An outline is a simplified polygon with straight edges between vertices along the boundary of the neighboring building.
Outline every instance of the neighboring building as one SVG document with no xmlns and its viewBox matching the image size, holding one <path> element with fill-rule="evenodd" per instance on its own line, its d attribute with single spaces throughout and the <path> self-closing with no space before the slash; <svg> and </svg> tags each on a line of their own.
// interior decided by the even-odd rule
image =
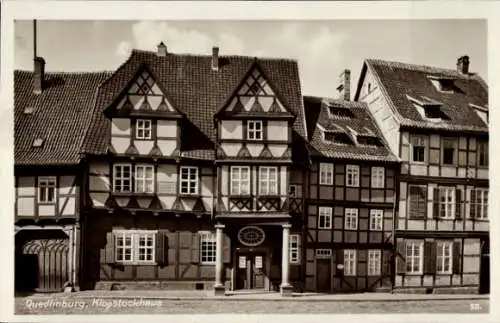
<svg viewBox="0 0 500 323">
<path fill-rule="evenodd" d="M 399 209 L 396 224 L 396 242 L 398 253 L 394 288 L 398 290 L 414 289 L 429 292 L 440 292 L 454 290 L 487 292 L 489 288 L 489 238 L 488 203 L 488 90 L 486 83 L 479 76 L 469 72 L 469 57 L 463 56 L 458 59 L 457 70 L 452 70 L 377 60 L 365 60 L 354 100 L 366 103 L 389 144 L 391 150 L 402 160 L 399 188 Z"/>
<path fill-rule="evenodd" d="M 350 102 L 349 95 L 350 71 L 345 71 L 341 76 L 341 99 L 336 100 L 312 97 L 304 97 L 312 164 L 308 177 L 307 204 L 307 230 L 304 244 L 306 268 L 305 290 L 325 292 L 356 292 L 380 290 L 390 290 L 392 285 L 393 243 L 393 220 L 396 203 L 396 184 L 399 167 L 398 159 L 391 153 L 386 142 L 364 103 Z"/>
<path fill-rule="evenodd" d="M 79 286 L 80 246 L 81 233 L 80 220 L 80 206 L 83 169 L 80 147 L 90 120 L 88 117 L 93 108 L 96 88 L 109 75 L 105 73 L 45 73 L 45 61 L 37 56 L 35 60 L 35 72 L 15 71 L 14 78 L 15 128 L 14 133 L 15 199 L 15 286 L 17 291 L 59 291 L 67 284 L 71 284 L 77 290 Z"/>
</svg>

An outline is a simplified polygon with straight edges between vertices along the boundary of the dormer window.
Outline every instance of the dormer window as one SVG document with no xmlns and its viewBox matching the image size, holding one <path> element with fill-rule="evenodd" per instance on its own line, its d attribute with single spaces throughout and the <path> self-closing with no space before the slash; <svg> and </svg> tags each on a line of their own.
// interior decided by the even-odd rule
<svg viewBox="0 0 500 323">
<path fill-rule="evenodd" d="M 323 136 L 324 140 L 331 143 L 340 144 L 350 144 L 350 140 L 349 140 L 347 135 L 344 133 L 332 131 L 325 131 L 327 130 L 323 131 Z"/>
<path fill-rule="evenodd" d="M 412 102 L 414 106 L 424 120 L 437 122 L 447 118 L 445 114 L 441 110 L 442 103 L 439 102 L 424 96 L 420 97 L 417 99 L 408 95 L 407 94 L 407 99 Z"/>
<path fill-rule="evenodd" d="M 262 140 L 263 138 L 263 128 L 262 121 L 248 121 L 247 128 L 247 139 L 250 140 Z"/>
<path fill-rule="evenodd" d="M 25 106 L 24 113 L 25 114 L 29 115 L 33 114 L 34 110 L 34 108 L 30 106 L 26 107 Z"/>
<path fill-rule="evenodd" d="M 488 124 L 489 118 L 489 112 L 487 107 L 484 107 L 473 104 L 469 104 L 469 108 L 470 106 L 482 120 L 487 124 Z"/>
<path fill-rule="evenodd" d="M 328 106 L 328 113 L 329 111 L 330 118 L 334 118 L 349 119 L 353 117 L 353 115 L 351 111 L 349 109 L 341 107 L 334 106 L 330 106 L 329 108 Z"/>
<path fill-rule="evenodd" d="M 32 146 L 36 148 L 38 148 L 42 147 L 44 143 L 44 139 L 40 138 L 36 138 L 33 142 Z"/>
<path fill-rule="evenodd" d="M 438 91 L 442 92 L 446 92 L 450 93 L 454 91 L 455 86 L 454 81 L 456 81 L 452 78 L 446 77 L 431 76 L 427 76 L 431 81 L 431 82 Z"/>
<path fill-rule="evenodd" d="M 380 142 L 378 138 L 377 137 L 367 136 L 359 136 L 358 134 L 357 138 L 358 144 L 362 145 L 371 146 L 380 146 Z"/>
</svg>

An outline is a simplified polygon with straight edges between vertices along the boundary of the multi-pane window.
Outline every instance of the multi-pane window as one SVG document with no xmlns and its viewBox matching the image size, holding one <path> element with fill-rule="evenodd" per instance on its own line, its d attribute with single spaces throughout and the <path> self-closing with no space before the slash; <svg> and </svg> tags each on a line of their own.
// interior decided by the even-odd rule
<svg viewBox="0 0 500 323">
<path fill-rule="evenodd" d="M 356 274 L 356 250 L 352 249 L 345 249 L 344 252 L 344 275 L 347 276 L 355 276 Z"/>
<path fill-rule="evenodd" d="M 113 185 L 115 192 L 131 192 L 132 190 L 131 181 L 132 183 L 132 168 L 130 164 L 115 164 L 114 167 Z"/>
<path fill-rule="evenodd" d="M 358 225 L 358 209 L 350 208 L 346 208 L 345 211 L 345 220 L 344 229 L 347 230 L 356 230 Z"/>
<path fill-rule="evenodd" d="M 184 166 L 180 168 L 180 194 L 198 194 L 198 167 Z"/>
<path fill-rule="evenodd" d="M 232 166 L 231 169 L 231 195 L 246 195 L 250 194 L 250 167 Z"/>
<path fill-rule="evenodd" d="M 442 159 L 442 163 L 446 165 L 451 165 L 455 164 L 456 159 L 455 155 L 456 149 L 457 140 L 453 138 L 443 138 Z"/>
<path fill-rule="evenodd" d="M 115 240 L 115 260 L 118 262 L 148 263 L 155 262 L 155 245 L 156 231 L 118 231 L 114 232 Z"/>
<path fill-rule="evenodd" d="M 384 188 L 385 178 L 385 171 L 384 167 L 372 167 L 371 170 L 371 187 L 374 188 Z"/>
<path fill-rule="evenodd" d="M 38 182 L 38 202 L 41 203 L 55 203 L 56 195 L 56 178 L 54 177 L 39 177 Z"/>
<path fill-rule="evenodd" d="M 409 185 L 408 200 L 409 218 L 424 218 L 426 214 L 427 207 L 426 196 L 427 191 L 427 187 L 423 185 Z"/>
<path fill-rule="evenodd" d="M 135 192 L 140 193 L 154 193 L 154 170 L 153 166 L 149 165 L 136 165 L 135 170 Z"/>
<path fill-rule="evenodd" d="M 346 168 L 346 186 L 351 187 L 359 187 L 359 166 L 357 165 L 347 165 Z"/>
<path fill-rule="evenodd" d="M 289 185 L 288 196 L 292 198 L 297 197 L 298 197 L 298 192 L 297 185 L 291 184 L 293 185 Z"/>
<path fill-rule="evenodd" d="M 488 219 L 488 194 L 489 190 L 485 188 L 476 188 L 471 190 L 470 211 L 470 217 L 476 219 Z"/>
<path fill-rule="evenodd" d="M 263 128 L 262 121 L 248 121 L 247 128 L 247 139 L 252 140 L 262 140 L 263 138 Z"/>
<path fill-rule="evenodd" d="M 319 207 L 319 211 L 318 228 L 321 229 L 331 229 L 332 227 L 332 208 L 330 207 Z"/>
<path fill-rule="evenodd" d="M 450 241 L 439 241 L 437 244 L 437 273 L 444 274 L 452 274 L 452 249 L 453 243 Z"/>
<path fill-rule="evenodd" d="M 277 167 L 259 167 L 259 195 L 278 195 L 277 184 L 278 179 L 277 176 Z"/>
<path fill-rule="evenodd" d="M 200 232 L 200 258 L 201 264 L 215 264 L 216 260 L 216 238 L 214 233 L 210 232 Z"/>
<path fill-rule="evenodd" d="M 327 259 L 332 257 L 332 249 L 316 249 L 316 258 L 319 259 Z"/>
<path fill-rule="evenodd" d="M 371 209 L 370 212 L 370 230 L 375 231 L 381 231 L 383 228 L 383 210 L 379 209 Z"/>
<path fill-rule="evenodd" d="M 300 263 L 300 235 L 296 234 L 291 234 L 289 240 L 289 262 L 292 264 L 296 264 Z"/>
<path fill-rule="evenodd" d="M 422 274 L 423 264 L 423 242 L 413 242 L 407 241 L 406 246 L 405 254 L 406 264 L 406 272 L 412 274 Z"/>
<path fill-rule="evenodd" d="M 368 249 L 368 275 L 371 276 L 380 275 L 381 271 L 381 250 L 374 249 L 370 249 L 369 251 Z"/>
<path fill-rule="evenodd" d="M 425 153 L 426 141 L 426 137 L 422 136 L 413 136 L 412 139 L 412 161 L 415 162 L 425 162 Z"/>
<path fill-rule="evenodd" d="M 146 120 L 138 119 L 136 123 L 136 139 L 151 139 L 152 137 L 152 124 L 151 120 Z"/>
<path fill-rule="evenodd" d="M 440 187 L 438 191 L 439 193 L 439 200 L 438 217 L 446 219 L 453 219 L 455 216 L 455 212 L 456 202 L 455 204 L 456 191 L 454 187 Z"/>
<path fill-rule="evenodd" d="M 332 185 L 333 183 L 333 164 L 325 163 L 320 163 L 320 172 L 319 181 L 321 185 Z"/>
<path fill-rule="evenodd" d="M 488 142 L 484 141 L 478 141 L 477 144 L 477 151 L 478 165 L 481 166 L 488 166 L 489 162 Z"/>
</svg>

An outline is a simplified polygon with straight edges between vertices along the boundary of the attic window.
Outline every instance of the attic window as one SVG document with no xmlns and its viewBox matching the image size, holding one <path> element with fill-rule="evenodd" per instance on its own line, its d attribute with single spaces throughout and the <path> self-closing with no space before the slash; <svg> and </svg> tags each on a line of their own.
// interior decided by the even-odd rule
<svg viewBox="0 0 500 323">
<path fill-rule="evenodd" d="M 338 132 L 325 131 L 324 130 L 323 135 L 325 141 L 337 144 L 349 144 L 349 140 L 346 135 L 346 134 Z"/>
<path fill-rule="evenodd" d="M 36 138 L 33 142 L 32 146 L 36 148 L 42 147 L 44 142 L 44 139 L 40 138 Z"/>
<path fill-rule="evenodd" d="M 407 99 L 412 102 L 419 113 L 422 117 L 424 119 L 428 121 L 441 121 L 442 119 L 446 119 L 446 115 L 441 110 L 442 103 L 439 102 L 424 96 L 423 96 L 418 99 L 407 95 Z"/>
<path fill-rule="evenodd" d="M 25 107 L 24 112 L 24 114 L 28 114 L 29 115 L 33 113 L 34 112 L 34 108 L 29 106 L 27 107 Z"/>
<path fill-rule="evenodd" d="M 441 92 L 446 92 L 450 93 L 454 91 L 455 86 L 454 81 L 456 80 L 452 79 L 454 78 L 429 76 L 429 78 L 436 89 Z"/>
<path fill-rule="evenodd" d="M 330 116 L 331 117 L 336 118 L 349 119 L 353 117 L 353 115 L 351 111 L 349 109 L 340 107 L 332 106 L 331 105 L 328 109 Z"/>
<path fill-rule="evenodd" d="M 489 120 L 489 112 L 487 107 L 484 107 L 473 104 L 469 104 L 469 107 L 471 107 L 483 121 L 487 124 Z"/>
<path fill-rule="evenodd" d="M 357 138 L 358 144 L 362 145 L 371 146 L 380 146 L 380 142 L 378 138 L 376 137 L 368 136 L 364 136 L 360 135 L 362 136 L 357 136 Z"/>
</svg>

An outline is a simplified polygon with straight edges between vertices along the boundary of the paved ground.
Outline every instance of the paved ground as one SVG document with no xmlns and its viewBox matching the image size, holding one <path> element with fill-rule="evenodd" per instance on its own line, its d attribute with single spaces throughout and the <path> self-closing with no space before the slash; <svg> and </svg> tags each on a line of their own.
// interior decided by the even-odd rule
<svg viewBox="0 0 500 323">
<path fill-rule="evenodd" d="M 15 314 L 205 314 L 230 313 L 251 314 L 287 314 L 298 313 L 307 314 L 314 313 L 319 314 L 390 313 L 489 313 L 489 300 L 486 296 L 468 295 L 422 295 L 400 294 L 380 294 L 376 293 L 364 294 L 332 295 L 311 294 L 285 298 L 276 293 L 270 294 L 241 294 L 223 297 L 215 297 L 209 292 L 156 292 L 152 291 L 142 292 L 127 291 L 121 292 L 103 292 L 94 291 L 70 294 L 32 295 L 25 297 L 16 297 L 15 304 Z"/>
</svg>

